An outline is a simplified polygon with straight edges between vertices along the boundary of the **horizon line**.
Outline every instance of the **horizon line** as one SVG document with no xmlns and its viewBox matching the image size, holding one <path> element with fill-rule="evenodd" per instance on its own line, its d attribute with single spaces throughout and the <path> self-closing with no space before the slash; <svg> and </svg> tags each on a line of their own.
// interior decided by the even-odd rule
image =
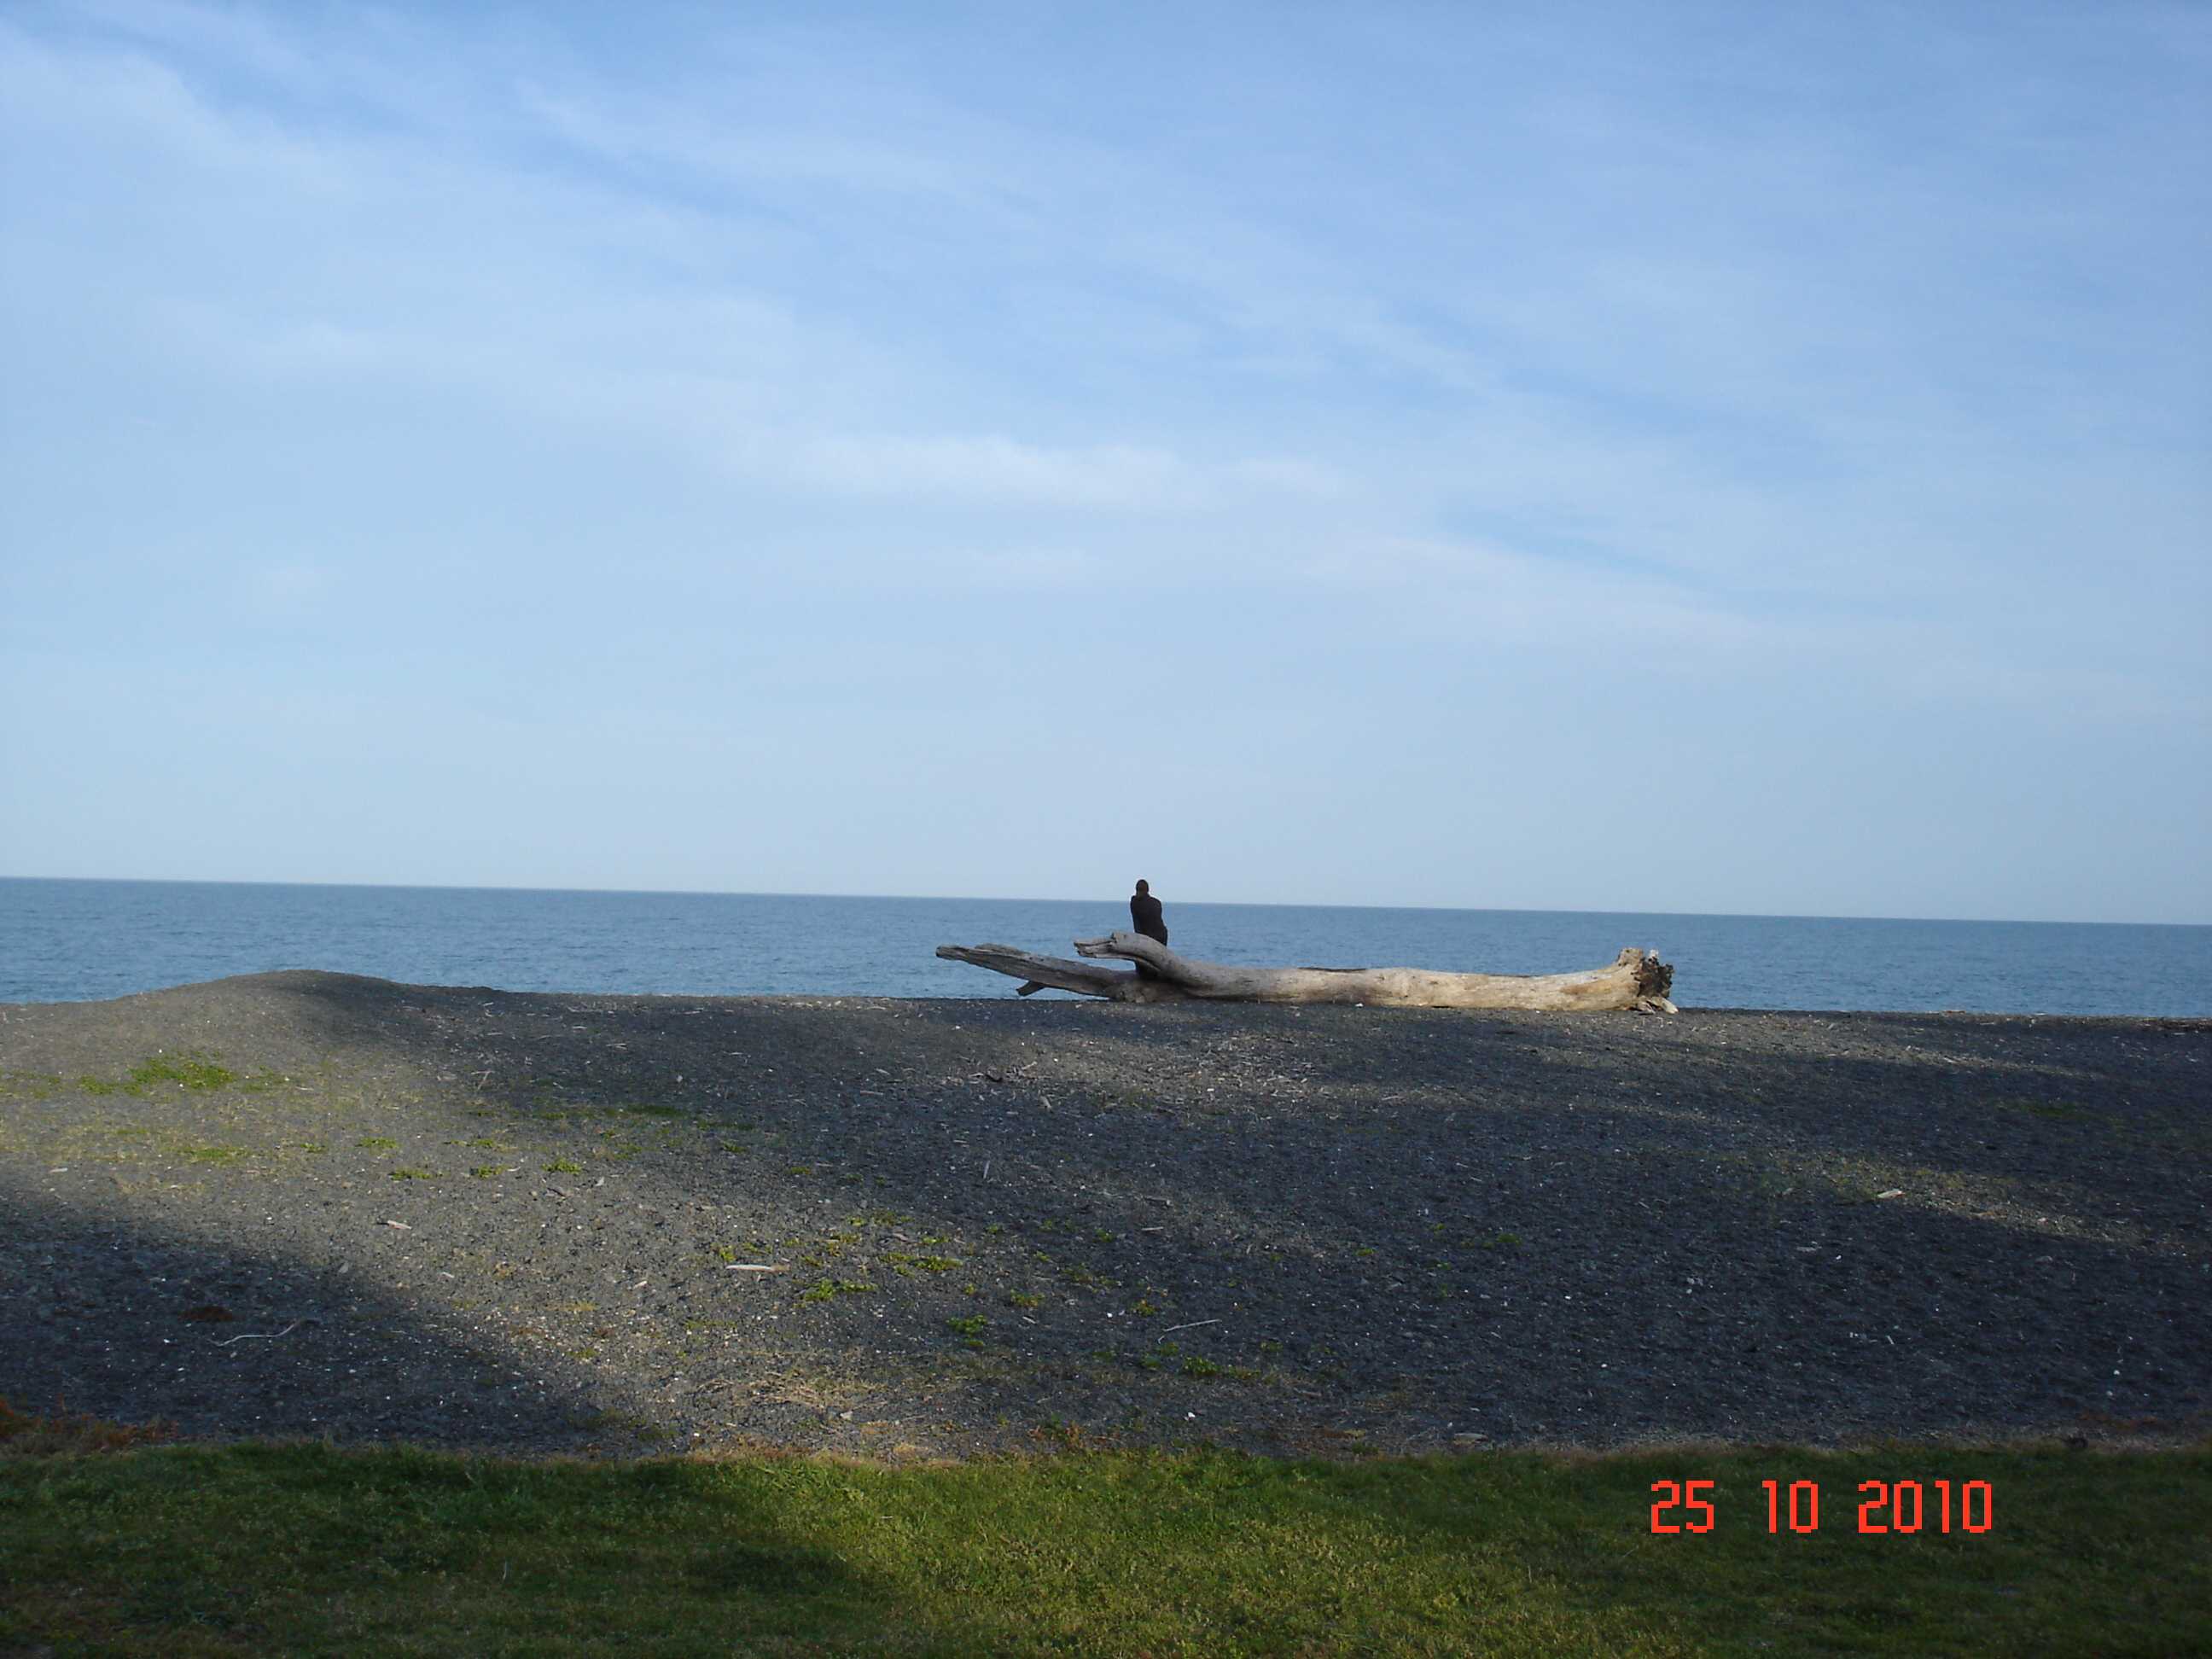
<svg viewBox="0 0 2212 1659">
<path fill-rule="evenodd" d="M 944 894 L 848 893 L 671 888 L 569 887 L 489 884 L 272 880 L 234 878 L 58 876 L 0 874 L 0 882 L 104 883 L 117 884 L 323 888 L 439 892 L 494 892 L 683 897 L 768 897 L 913 902 L 1048 903 L 1079 904 L 1104 902 L 1088 896 L 1072 898 Z M 1270 901 L 1177 900 L 1182 907 L 1217 908 L 1429 911 L 1483 914 L 1638 916 L 1749 920 L 1926 922 L 2010 926 L 2208 927 L 2212 922 L 2160 921 L 1983 916 L 1931 916 L 1742 911 L 1629 910 L 1569 907 L 1371 904 Z"/>
</svg>

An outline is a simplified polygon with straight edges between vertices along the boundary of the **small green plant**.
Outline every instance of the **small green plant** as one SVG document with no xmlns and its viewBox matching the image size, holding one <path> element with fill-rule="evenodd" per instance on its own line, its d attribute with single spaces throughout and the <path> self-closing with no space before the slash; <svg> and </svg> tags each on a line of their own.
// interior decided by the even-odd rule
<svg viewBox="0 0 2212 1659">
<path fill-rule="evenodd" d="M 827 1303 L 840 1296 L 861 1294 L 873 1291 L 876 1288 L 872 1284 L 863 1281 L 836 1279 L 823 1277 L 799 1294 L 797 1300 L 803 1303 Z"/>
<path fill-rule="evenodd" d="M 1520 1249 L 1522 1242 L 1519 1235 L 1510 1231 L 1500 1231 L 1482 1241 L 1482 1248 L 1496 1250 L 1515 1250 Z"/>
<path fill-rule="evenodd" d="M 726 1245 L 715 1245 L 709 1248 L 709 1254 L 717 1261 L 726 1266 L 734 1264 L 738 1259 L 738 1254 L 734 1248 Z"/>
<path fill-rule="evenodd" d="M 196 1163 L 222 1164 L 234 1162 L 246 1156 L 245 1150 L 239 1147 L 225 1146 L 212 1146 L 188 1150 L 185 1155 L 188 1160 Z"/>
<path fill-rule="evenodd" d="M 948 1328 L 965 1340 L 970 1346 L 981 1346 L 980 1340 L 991 1322 L 982 1315 L 948 1317 L 946 1323 Z"/>
<path fill-rule="evenodd" d="M 2071 1121 L 2095 1119 L 2099 1115 L 2073 1103 L 2060 1101 L 2044 1101 L 2014 1098 L 2001 1098 L 1992 1103 L 2007 1109 L 2022 1111 L 2048 1121 Z"/>
<path fill-rule="evenodd" d="M 1044 1298 L 1038 1295 L 1017 1291 L 1009 1293 L 1006 1298 L 1007 1305 L 1018 1309 L 1035 1309 L 1044 1305 Z"/>
<path fill-rule="evenodd" d="M 558 1158 L 544 1165 L 546 1172 L 559 1174 L 580 1174 L 583 1172 L 583 1166 L 566 1158 Z"/>
<path fill-rule="evenodd" d="M 472 1166 L 470 1171 L 471 1177 L 478 1179 L 491 1179 L 502 1173 L 501 1166 L 491 1165 Z"/>
<path fill-rule="evenodd" d="M 1160 1312 L 1160 1309 L 1147 1297 L 1141 1297 L 1127 1310 L 1130 1315 L 1136 1317 L 1153 1317 Z"/>
<path fill-rule="evenodd" d="M 430 1170 L 418 1167 L 396 1167 L 389 1171 L 389 1177 L 395 1180 L 414 1180 L 432 1178 L 433 1173 Z"/>
<path fill-rule="evenodd" d="M 372 1150 L 390 1150 L 398 1148 L 398 1143 L 396 1139 L 386 1137 L 373 1136 L 362 1138 L 355 1143 L 358 1148 Z"/>
<path fill-rule="evenodd" d="M 491 1149 L 500 1149 L 503 1144 L 495 1137 L 487 1136 L 479 1136 L 461 1143 L 471 1147 Z"/>
<path fill-rule="evenodd" d="M 1202 1356 L 1194 1355 L 1186 1358 L 1181 1368 L 1183 1375 L 1195 1378 L 1208 1378 L 1222 1374 L 1223 1368 L 1213 1361 Z"/>
</svg>

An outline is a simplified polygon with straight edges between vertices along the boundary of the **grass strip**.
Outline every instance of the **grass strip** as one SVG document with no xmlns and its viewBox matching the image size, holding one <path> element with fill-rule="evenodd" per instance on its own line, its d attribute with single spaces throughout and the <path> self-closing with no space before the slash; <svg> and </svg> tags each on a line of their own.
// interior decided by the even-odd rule
<svg viewBox="0 0 2212 1659">
<path fill-rule="evenodd" d="M 2199 1650 L 2212 1626 L 2212 1445 L 2184 1451 L 1690 1449 L 1596 1457 L 1520 1452 L 1348 1463 L 1103 1451 L 952 1465 L 892 1466 L 783 1455 L 596 1464 L 314 1445 L 132 1446 L 131 1432 L 20 1418 L 0 1468 L 0 1650 L 176 1656 L 286 1652 L 562 1655 L 626 1646 L 660 1653 L 1627 1654 L 2166 1654 Z M 1920 1531 L 1860 1532 L 1861 1481 L 1921 1483 Z M 1709 1480 L 1710 1532 L 1653 1533 L 1654 1482 Z M 1937 1529 L 1936 1481 L 1989 1485 L 1989 1530 Z M 1819 1529 L 1790 1529 L 1790 1486 L 1818 1483 Z M 1703 1514 L 1686 1503 L 1659 1517 L 1685 1526 Z M 1765 1480 L 1777 1481 L 1778 1531 L 1769 1532 Z"/>
</svg>

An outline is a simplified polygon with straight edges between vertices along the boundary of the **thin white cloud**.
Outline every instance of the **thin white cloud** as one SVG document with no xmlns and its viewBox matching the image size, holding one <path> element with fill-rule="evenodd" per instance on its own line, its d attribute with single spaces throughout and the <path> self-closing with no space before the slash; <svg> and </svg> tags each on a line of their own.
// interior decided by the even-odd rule
<svg viewBox="0 0 2212 1659">
<path fill-rule="evenodd" d="M 266 617 L 285 619 L 319 612 L 340 591 L 343 579 L 328 563 L 296 560 L 255 565 L 244 571 L 237 586 L 240 599 L 248 611 Z"/>
<path fill-rule="evenodd" d="M 939 495 L 1010 502 L 1161 510 L 1185 507 L 1199 501 L 1198 482 L 1189 467 L 1165 452 L 1118 446 L 1057 451 L 1000 436 L 872 437 L 831 435 L 812 441 L 791 459 L 803 476 L 841 492 L 893 496 Z"/>
</svg>

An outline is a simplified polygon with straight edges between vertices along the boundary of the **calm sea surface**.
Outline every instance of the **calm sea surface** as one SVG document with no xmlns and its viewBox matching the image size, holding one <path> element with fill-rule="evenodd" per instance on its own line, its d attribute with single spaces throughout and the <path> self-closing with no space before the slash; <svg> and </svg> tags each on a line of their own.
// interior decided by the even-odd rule
<svg viewBox="0 0 2212 1659">
<path fill-rule="evenodd" d="M 1127 926 L 1125 896 L 1048 902 L 0 879 L 0 1002 L 95 1000 L 242 973 L 308 967 L 415 982 L 623 994 L 819 994 L 962 997 L 1012 995 L 1013 979 L 933 957 L 936 945 L 995 942 L 1068 957 L 1070 940 Z M 1551 973 L 1605 963 L 1626 945 L 1652 947 L 1676 968 L 1674 999 L 1684 1006 L 2203 1016 L 2212 1013 L 2212 927 L 1664 915 L 1210 905 L 1167 898 L 1174 946 L 1194 957 L 1232 963 L 1350 966 L 1397 965 L 1511 973 Z"/>
</svg>

